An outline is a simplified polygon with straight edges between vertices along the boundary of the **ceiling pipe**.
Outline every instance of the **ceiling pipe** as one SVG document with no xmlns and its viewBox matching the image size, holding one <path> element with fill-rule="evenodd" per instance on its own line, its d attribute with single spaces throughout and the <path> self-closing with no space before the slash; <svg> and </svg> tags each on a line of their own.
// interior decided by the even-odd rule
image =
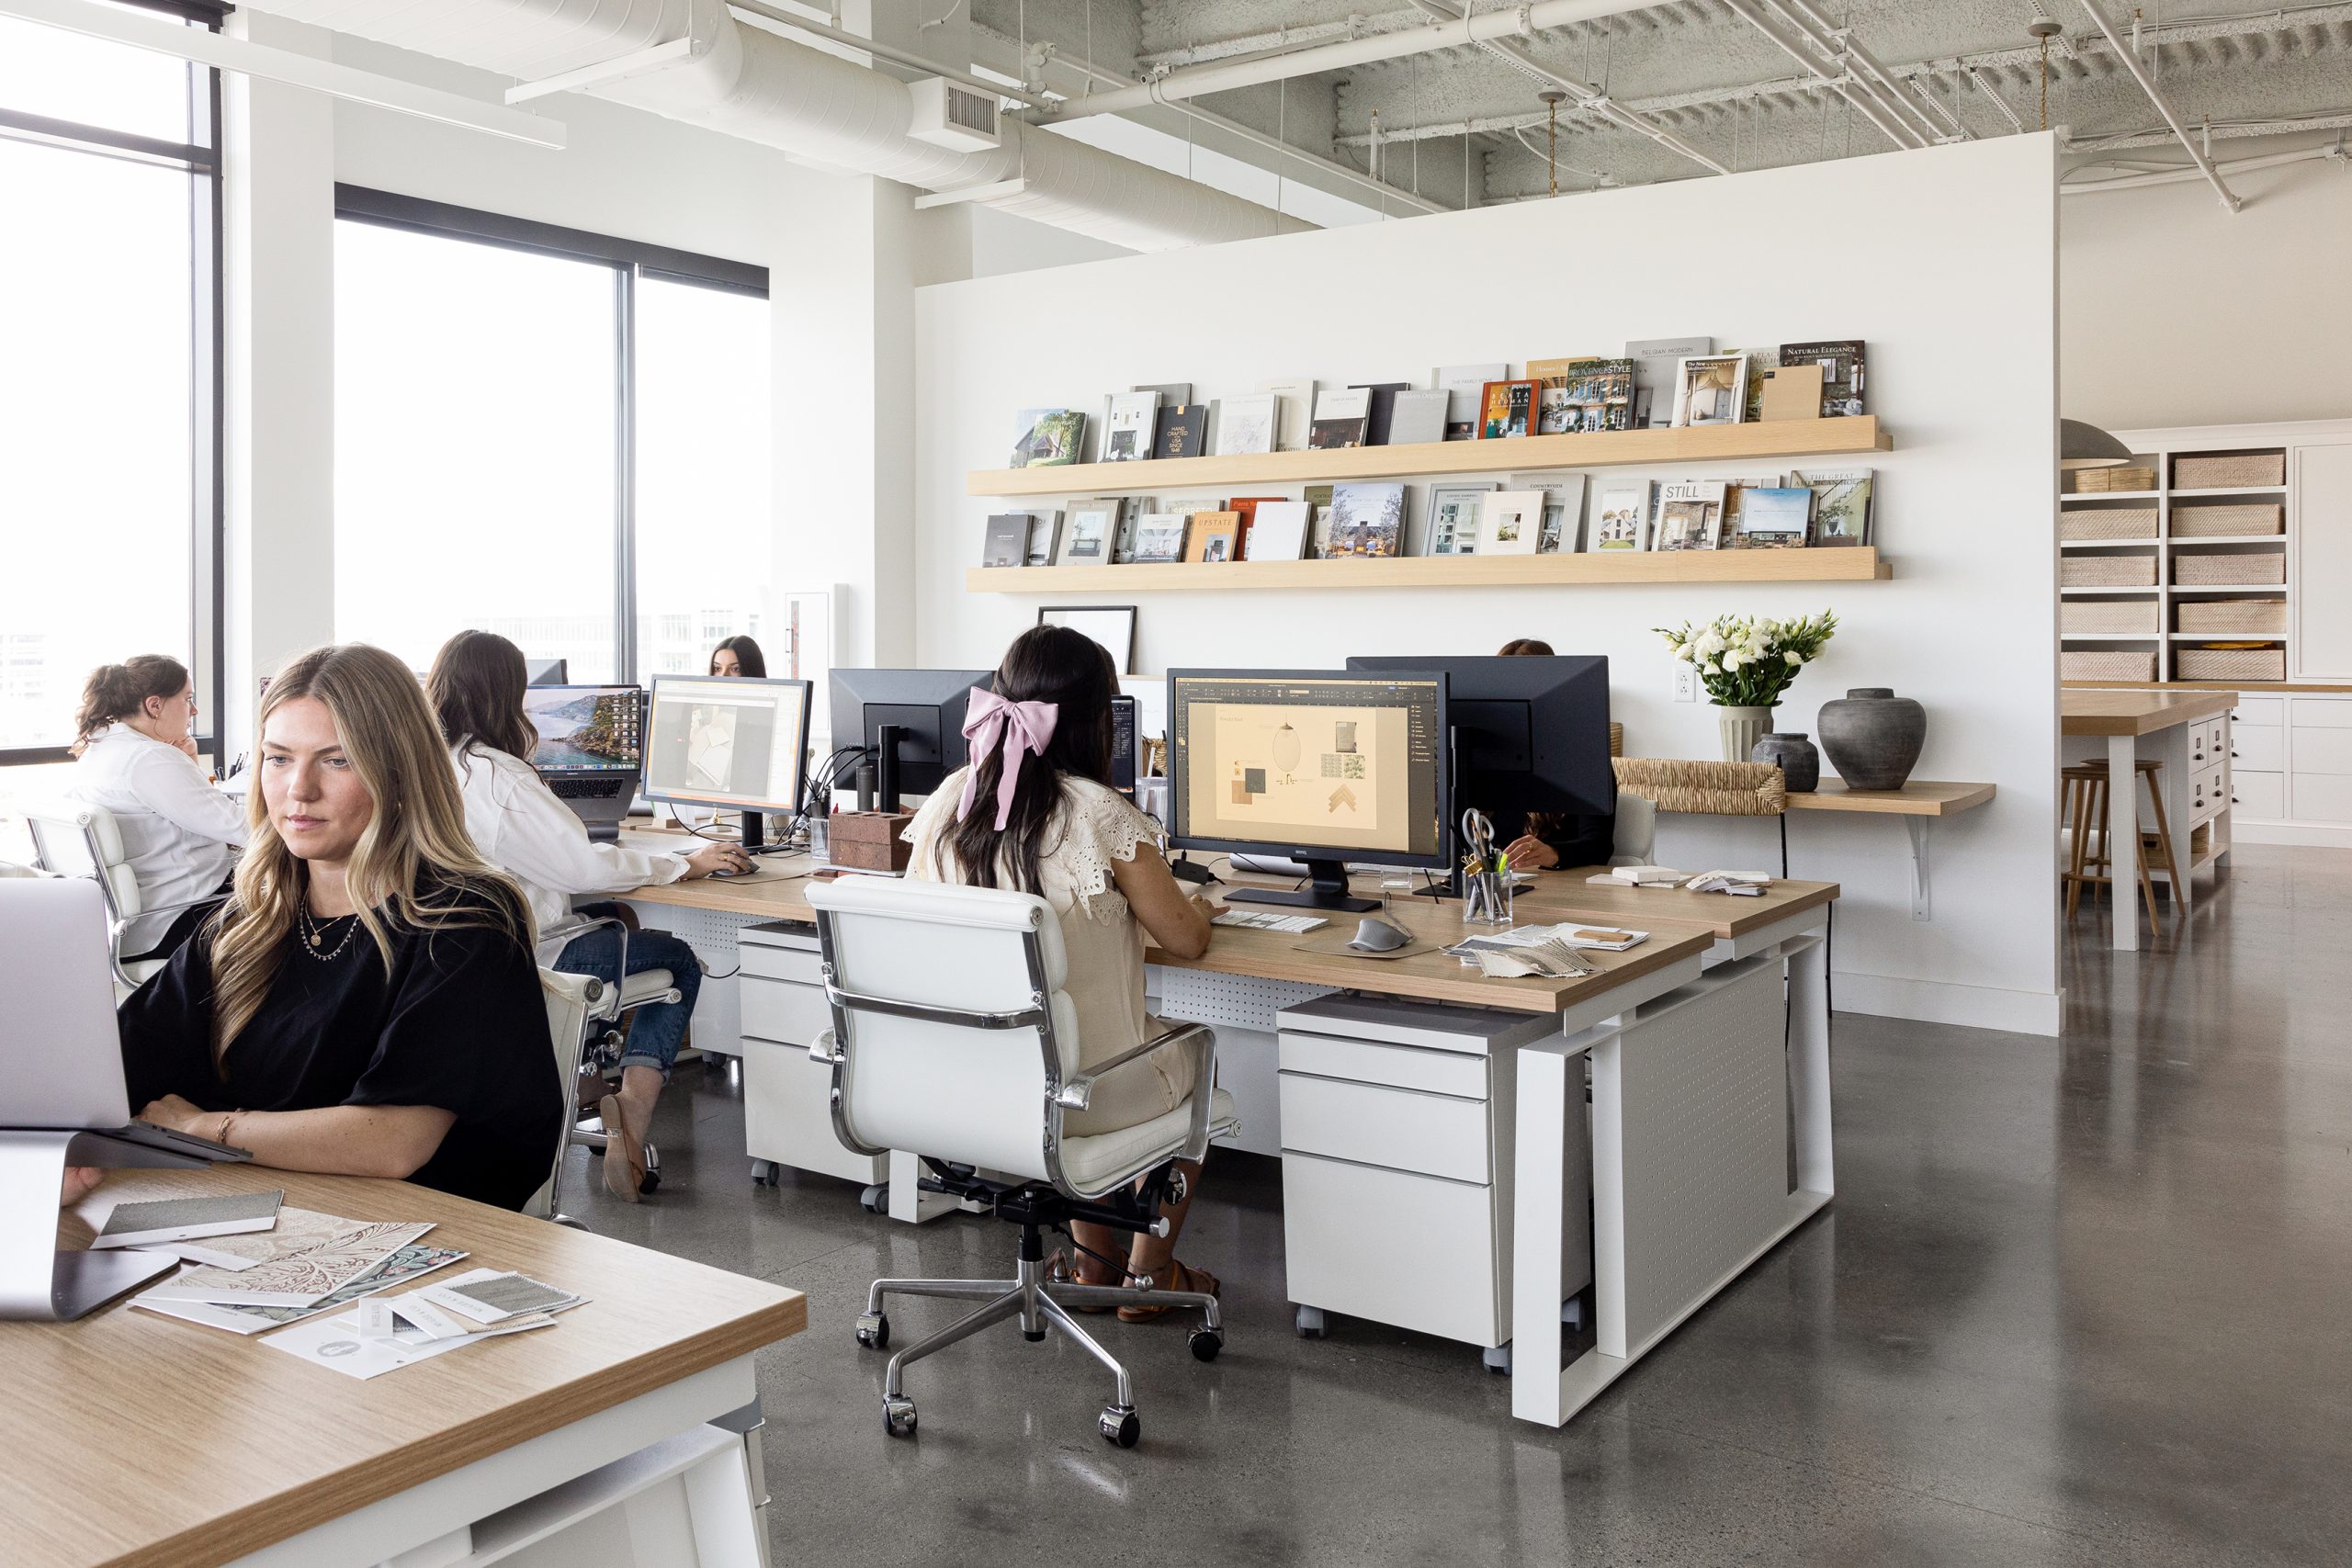
<svg viewBox="0 0 2352 1568">
<path fill-rule="evenodd" d="M 1760 9 L 1753 0 L 1724 0 L 1729 8 L 1809 71 L 1816 80 L 1835 90 L 1901 149 L 1911 150 L 1924 146 L 1926 142 L 1880 107 L 1871 95 L 1859 90 L 1821 65 L 1796 35 Z"/>
<path fill-rule="evenodd" d="M 2193 140 L 2134 51 L 2128 48 L 2098 0 L 2079 0 L 2107 39 L 2111 49 L 2129 70 L 2196 164 L 2213 187 L 2226 209 L 2234 214 L 2242 209 L 2244 201 L 2230 189 L 2207 155 Z"/>
<path fill-rule="evenodd" d="M 1336 40 L 1258 59 L 1176 70 L 1148 83 L 1061 105 L 1057 118 L 1123 112 L 1154 104 L 1170 104 L 1192 97 L 1468 45 L 1486 39 L 1519 36 L 1652 7 L 1662 0 L 1539 0 L 1532 4 L 1484 12 L 1459 19 L 1365 37 Z"/>
<path fill-rule="evenodd" d="M 1840 28 L 1831 22 L 1814 0 L 1771 0 L 1781 12 L 1795 20 L 1810 39 L 1834 59 L 1849 59 L 1874 95 L 1916 133 L 1931 142 L 1941 141 L 1946 133 L 1927 117 L 1849 28 Z"/>
<path fill-rule="evenodd" d="M 2063 194 L 2083 194 L 2109 190 L 2131 189 L 2188 182 L 2207 177 L 2205 171 L 2194 166 L 2167 171 L 2135 174 L 2090 180 L 2061 181 L 2060 189 Z M 2222 174 L 2236 175 L 2311 161 L 2325 160 L 2352 164 L 2352 158 L 2342 142 L 2324 146 L 2223 163 L 2214 166 Z"/>
</svg>

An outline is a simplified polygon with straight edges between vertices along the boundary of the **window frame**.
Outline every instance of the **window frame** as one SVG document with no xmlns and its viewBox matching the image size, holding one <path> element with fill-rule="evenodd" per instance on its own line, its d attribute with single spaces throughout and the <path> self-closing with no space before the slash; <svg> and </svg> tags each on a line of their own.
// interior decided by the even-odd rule
<svg viewBox="0 0 2352 1568">
<path fill-rule="evenodd" d="M 218 765 L 226 760 L 220 721 L 226 711 L 227 650 L 225 585 L 227 557 L 224 217 L 221 73 L 189 62 L 187 139 L 181 142 L 0 107 L 0 137 L 94 156 L 120 157 L 187 173 L 196 184 L 189 208 L 191 326 L 189 398 L 191 472 L 189 528 L 191 678 L 201 709 L 197 744 Z M 207 0 L 122 0 L 132 6 L 219 31 L 228 6 Z M 69 762 L 74 754 L 70 744 L 0 748 L 0 768 Z"/>
<path fill-rule="evenodd" d="M 767 299 L 770 296 L 769 270 L 763 266 L 339 182 L 335 186 L 335 219 L 605 266 L 615 278 L 615 374 L 614 668 L 621 683 L 640 683 L 638 639 L 636 419 L 637 400 L 636 287 L 646 278 Z"/>
</svg>

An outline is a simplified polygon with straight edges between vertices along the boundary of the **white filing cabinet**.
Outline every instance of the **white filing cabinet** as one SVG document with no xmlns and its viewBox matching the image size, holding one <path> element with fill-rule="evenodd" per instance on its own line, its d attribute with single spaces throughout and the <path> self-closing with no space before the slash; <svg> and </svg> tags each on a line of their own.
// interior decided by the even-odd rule
<svg viewBox="0 0 2352 1568">
<path fill-rule="evenodd" d="M 2241 841 L 2352 847 L 2352 691 L 2306 691 L 2276 694 L 2241 693 L 2229 731 L 2229 788 L 2233 798 L 2234 836 Z"/>
<path fill-rule="evenodd" d="M 859 1155 L 839 1142 L 831 1116 L 831 1069 L 810 1059 L 808 1048 L 831 1023 L 822 985 L 818 942 L 813 931 L 789 924 L 771 923 L 746 927 L 738 935 L 741 973 L 741 1052 L 746 1148 L 751 1157 L 867 1184 L 883 1183 L 888 1175 L 888 1156 Z"/>
<path fill-rule="evenodd" d="M 1510 1339 L 1516 1059 L 1519 1047 L 1559 1033 L 1555 1017 L 1337 993 L 1283 1009 L 1277 1018 L 1288 1298 L 1308 1313 L 1333 1311 L 1495 1348 Z M 1571 1292 L 1589 1282 L 1589 1156 L 1570 1150 L 1563 1207 L 1563 1257 L 1586 1260 Z M 1583 1117 L 1571 1118 L 1572 1138 L 1589 1136 Z"/>
</svg>

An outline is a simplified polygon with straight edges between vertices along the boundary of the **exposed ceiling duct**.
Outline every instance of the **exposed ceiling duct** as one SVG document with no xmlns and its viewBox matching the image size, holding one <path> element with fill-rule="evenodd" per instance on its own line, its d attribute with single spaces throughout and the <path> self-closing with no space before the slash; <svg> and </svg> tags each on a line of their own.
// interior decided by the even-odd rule
<svg viewBox="0 0 2352 1568">
<path fill-rule="evenodd" d="M 1161 251 L 1312 227 L 1265 207 L 1007 118 L 1003 146 L 988 152 L 958 153 L 909 137 L 913 109 L 907 85 L 892 75 L 737 22 L 718 0 L 246 0 L 252 8 L 532 82 L 597 65 L 681 39 L 693 39 L 688 58 L 582 89 L 592 95 L 779 149 L 797 160 L 841 172 L 885 177 L 939 193 L 1004 187 L 974 199 L 1000 210 L 1138 251 Z"/>
</svg>

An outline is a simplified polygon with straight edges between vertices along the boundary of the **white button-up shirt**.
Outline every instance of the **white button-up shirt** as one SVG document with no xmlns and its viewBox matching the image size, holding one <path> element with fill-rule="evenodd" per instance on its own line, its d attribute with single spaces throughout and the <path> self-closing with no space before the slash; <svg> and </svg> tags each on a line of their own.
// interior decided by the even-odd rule
<svg viewBox="0 0 2352 1568">
<path fill-rule="evenodd" d="M 74 799 L 107 808 L 113 816 L 144 908 L 186 903 L 214 894 L 229 877 L 247 837 L 245 805 L 213 787 L 199 764 L 178 748 L 119 722 L 94 738 L 75 764 L 65 792 Z M 136 955 L 161 940 L 175 917 L 169 914 L 135 920 L 124 938 L 122 952 Z"/>
</svg>

